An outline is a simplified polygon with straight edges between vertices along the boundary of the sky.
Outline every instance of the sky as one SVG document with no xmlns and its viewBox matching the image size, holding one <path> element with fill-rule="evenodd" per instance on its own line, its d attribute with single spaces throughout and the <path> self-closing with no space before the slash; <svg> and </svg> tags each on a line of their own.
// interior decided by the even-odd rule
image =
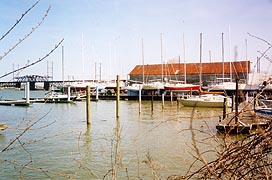
<svg viewBox="0 0 272 180">
<path fill-rule="evenodd" d="M 0 56 L 2 56 L 21 39 L 25 37 L 41 20 L 50 6 L 48 14 L 40 26 L 27 38 L 9 53 L 0 60 L 0 76 L 38 60 L 47 54 L 63 39 L 62 43 L 50 56 L 38 63 L 28 68 L 0 79 L 0 81 L 10 81 L 14 77 L 28 75 L 53 76 L 53 80 L 92 79 L 116 79 L 116 75 L 120 75 L 122 79 L 127 79 L 129 73 L 136 65 L 149 64 L 154 64 L 179 62 L 194 63 L 200 62 L 200 34 L 202 34 L 202 62 L 216 62 L 242 60 L 251 60 L 251 71 L 255 70 L 257 58 L 270 47 L 268 43 L 272 44 L 272 0 L 148 0 L 40 0 L 36 6 L 30 10 L 9 34 L 0 41 Z M 35 4 L 36 0 L 0 0 L 0 37 L 6 33 L 16 22 L 26 10 Z M 272 73 L 269 60 L 261 58 L 261 72 Z M 272 51 L 270 48 L 265 55 L 272 60 Z M 221 55 L 224 48 L 224 56 Z"/>
</svg>

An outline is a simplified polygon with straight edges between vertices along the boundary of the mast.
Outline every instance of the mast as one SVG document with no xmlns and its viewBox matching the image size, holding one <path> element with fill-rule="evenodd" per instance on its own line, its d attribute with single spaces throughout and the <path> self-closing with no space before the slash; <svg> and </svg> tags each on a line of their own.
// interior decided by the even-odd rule
<svg viewBox="0 0 272 180">
<path fill-rule="evenodd" d="M 145 76 L 144 78 L 144 75 L 145 71 L 144 70 L 144 51 L 143 38 L 142 39 L 141 43 L 142 41 L 142 81 L 144 85 Z"/>
<path fill-rule="evenodd" d="M 82 32 L 81 37 L 82 43 L 81 41 L 82 45 L 81 43 L 82 47 L 81 51 L 82 55 L 81 53 L 82 57 L 81 55 L 82 60 L 82 64 L 83 78 L 83 82 L 85 82 L 85 71 L 84 62 L 85 64 L 84 59 L 85 59 L 84 54 L 84 36 Z"/>
<path fill-rule="evenodd" d="M 200 82 L 199 82 L 201 86 L 202 84 L 202 33 L 200 33 L 200 72 L 199 76 Z"/>
<path fill-rule="evenodd" d="M 224 33 L 222 33 L 222 80 L 224 84 Z"/>
<path fill-rule="evenodd" d="M 249 72 L 248 67 L 248 63 L 247 50 L 247 39 L 245 39 L 246 53 L 246 74 L 247 72 L 246 79 L 246 84 L 248 84 L 248 74 Z"/>
<path fill-rule="evenodd" d="M 229 61 L 230 67 L 230 82 L 232 82 L 232 65 L 231 58 L 232 60 L 231 55 L 231 34 L 230 25 L 229 28 L 229 59 L 230 63 Z"/>
<path fill-rule="evenodd" d="M 183 32 L 183 50 L 184 54 L 183 52 L 184 66 L 184 83 L 186 84 L 187 78 L 186 75 L 187 77 L 186 69 L 186 65 L 185 60 L 186 62 L 185 55 L 185 37 Z"/>
<path fill-rule="evenodd" d="M 160 35 L 161 35 L 161 40 L 160 38 L 161 42 L 161 79 L 163 83 L 163 48 L 162 43 L 163 39 L 162 35 L 163 36 L 162 32 Z"/>
<path fill-rule="evenodd" d="M 64 84 L 64 46 L 62 46 L 62 76 L 63 86 Z"/>
</svg>

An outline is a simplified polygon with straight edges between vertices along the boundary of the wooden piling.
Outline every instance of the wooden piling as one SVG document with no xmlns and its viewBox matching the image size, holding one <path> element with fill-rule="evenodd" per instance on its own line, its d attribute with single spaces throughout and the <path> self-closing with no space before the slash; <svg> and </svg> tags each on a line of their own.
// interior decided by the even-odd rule
<svg viewBox="0 0 272 180">
<path fill-rule="evenodd" d="M 139 115 L 141 112 L 141 86 L 139 86 Z"/>
<path fill-rule="evenodd" d="M 151 95 L 151 110 L 153 113 L 153 106 L 154 96 L 154 92 L 152 90 Z"/>
<path fill-rule="evenodd" d="M 225 97 L 224 100 L 223 113 L 223 121 L 226 117 L 226 113 L 227 103 L 227 97 Z"/>
<path fill-rule="evenodd" d="M 117 75 L 116 86 L 116 116 L 117 118 L 120 117 L 120 79 L 119 75 Z"/>
<path fill-rule="evenodd" d="M 239 116 L 238 107 L 238 100 L 239 94 L 238 96 L 239 89 L 238 88 L 239 80 L 237 77 L 236 82 L 236 89 L 235 104 L 235 124 L 239 123 L 238 122 L 238 114 Z"/>
<path fill-rule="evenodd" d="M 90 125 L 91 124 L 90 117 L 90 86 L 88 86 L 90 85 L 86 86 L 86 111 L 87 125 Z"/>
<path fill-rule="evenodd" d="M 165 94 L 163 92 L 162 95 L 162 109 L 164 109 L 165 97 L 164 98 Z"/>
<path fill-rule="evenodd" d="M 27 105 L 29 102 L 30 104 L 30 83 L 28 82 L 26 82 L 25 87 L 25 95 Z"/>
<path fill-rule="evenodd" d="M 68 86 L 67 91 L 67 100 L 69 103 L 71 99 L 70 96 L 71 98 L 71 93 L 70 88 L 71 90 L 70 86 Z"/>
</svg>

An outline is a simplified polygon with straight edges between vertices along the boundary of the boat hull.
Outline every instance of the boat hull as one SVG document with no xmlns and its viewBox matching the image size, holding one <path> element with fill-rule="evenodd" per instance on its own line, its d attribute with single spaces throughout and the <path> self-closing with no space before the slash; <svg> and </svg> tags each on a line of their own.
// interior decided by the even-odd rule
<svg viewBox="0 0 272 180">
<path fill-rule="evenodd" d="M 178 86 L 164 86 L 164 89 L 170 91 L 198 91 L 200 89 L 200 85 L 185 86 L 180 86 L 176 85 Z"/>
<path fill-rule="evenodd" d="M 179 99 L 179 103 L 185 106 L 194 107 L 204 107 L 219 108 L 223 108 L 226 101 L 226 107 L 230 107 L 230 103 L 229 98 L 221 95 L 215 95 L 209 94 L 207 95 L 193 96 L 186 98 L 181 98 Z"/>
<path fill-rule="evenodd" d="M 219 108 L 223 108 L 224 106 L 224 102 L 220 102 L 204 101 L 193 100 L 185 99 L 180 99 L 179 101 L 182 105 L 190 107 L 204 107 Z"/>
</svg>

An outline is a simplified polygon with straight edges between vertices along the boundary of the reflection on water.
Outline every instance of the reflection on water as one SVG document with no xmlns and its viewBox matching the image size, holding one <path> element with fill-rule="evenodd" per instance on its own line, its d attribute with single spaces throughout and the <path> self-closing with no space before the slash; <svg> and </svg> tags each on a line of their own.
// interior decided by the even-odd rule
<svg viewBox="0 0 272 180">
<path fill-rule="evenodd" d="M 176 102 L 165 102 L 164 110 L 160 101 L 154 102 L 152 111 L 150 101 L 143 101 L 141 105 L 142 110 L 139 114 L 139 105 L 137 101 L 121 101 L 120 106 L 120 118 L 116 120 L 115 113 L 115 101 L 99 101 L 97 102 L 91 102 L 91 125 L 87 127 L 85 111 L 85 102 L 78 102 L 75 104 L 34 104 L 30 107 L 26 108 L 10 107 L 0 106 L 0 110 L 2 115 L 1 120 L 8 124 L 9 129 L 5 130 L 0 137 L 0 146 L 1 150 L 15 137 L 22 132 L 32 123 L 41 118 L 42 119 L 27 131 L 13 145 L 14 149 L 9 150 L 1 153 L 0 159 L 10 161 L 1 163 L 1 168 L 0 179 L 18 179 L 21 175 L 26 179 L 67 179 L 70 177 L 76 179 L 129 179 L 135 179 L 139 178 L 146 179 L 161 178 L 165 179 L 170 175 L 186 173 L 193 160 L 191 153 L 194 153 L 191 148 L 192 139 L 189 128 L 191 119 L 196 130 L 196 137 L 199 142 L 199 146 L 203 152 L 213 146 L 212 142 L 209 138 L 209 133 L 216 133 L 215 128 L 219 118 L 223 114 L 221 109 L 190 108 L 186 107 L 177 107 Z M 200 143 L 208 141 L 208 144 Z M 208 158 L 213 158 L 211 154 Z M 47 113 L 46 117 L 42 117 Z"/>
</svg>

